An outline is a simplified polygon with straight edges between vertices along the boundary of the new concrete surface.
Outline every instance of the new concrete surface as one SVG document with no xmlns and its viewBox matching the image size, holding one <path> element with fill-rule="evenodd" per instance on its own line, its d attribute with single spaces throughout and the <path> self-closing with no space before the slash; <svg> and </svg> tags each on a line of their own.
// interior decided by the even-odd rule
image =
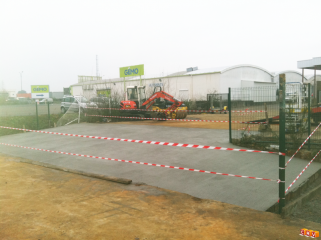
<svg viewBox="0 0 321 240">
<path fill-rule="evenodd" d="M 209 174 L 171 169 L 135 164 L 72 156 L 11 147 L 0 145 L 0 152 L 14 156 L 25 158 L 93 173 L 132 179 L 135 182 L 143 182 L 147 184 L 185 193 L 201 198 L 206 198 L 259 210 L 266 210 L 278 200 L 278 184 L 274 182 Z M 1 137 L 0 142 L 25 146 L 83 154 L 169 165 L 242 175 L 274 179 L 278 179 L 278 155 L 268 154 L 186 148 L 102 140 L 34 133 L 21 133 L 17 134 Z M 123 124 L 112 123 L 96 124 L 82 123 L 50 129 L 49 131 L 97 136 L 135 139 L 207 145 L 236 148 L 238 147 L 228 143 L 228 131 L 224 130 L 176 128 L 172 127 Z M 309 162 L 294 158 L 286 169 L 286 188 Z M 321 168 L 321 163 L 314 162 L 304 173 L 295 184 L 296 187 L 304 180 Z"/>
</svg>

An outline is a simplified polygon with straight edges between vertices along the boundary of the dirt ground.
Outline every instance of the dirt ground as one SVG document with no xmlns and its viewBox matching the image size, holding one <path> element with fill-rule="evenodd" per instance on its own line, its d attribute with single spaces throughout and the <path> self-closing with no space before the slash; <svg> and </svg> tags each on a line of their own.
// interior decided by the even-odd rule
<svg viewBox="0 0 321 240">
<path fill-rule="evenodd" d="M 219 123 L 221 122 L 204 122 L 182 121 L 169 121 L 147 120 L 142 121 L 121 121 L 116 123 L 123 124 L 145 125 L 158 126 L 178 127 L 189 128 L 195 128 L 216 129 L 220 129 L 229 130 L 229 123 L 227 122 Z M 229 121 L 228 114 L 196 114 L 194 115 L 188 115 L 186 120 L 204 120 L 225 121 Z M 235 130 L 243 131 L 249 127 L 250 127 L 250 130 L 257 131 L 259 126 L 258 124 L 254 124 L 232 123 L 232 129 Z M 233 117 L 233 121 L 253 121 L 253 117 L 245 119 L 243 117 L 237 118 Z M 272 129 L 275 130 L 274 128 L 278 128 L 278 126 L 271 125 Z"/>
<path fill-rule="evenodd" d="M 297 219 L 281 219 L 279 215 L 249 209 L 211 200 L 200 199 L 181 193 L 137 183 L 126 185 L 82 176 L 24 163 L 19 163 L 19 159 L 4 155 L 0 155 L 0 233 L 1 239 L 127 239 L 135 240 L 164 239 L 304 239 L 299 235 L 301 227 L 321 231 L 321 224 Z"/>
<path fill-rule="evenodd" d="M 120 124 L 146 125 L 153 126 L 166 126 L 170 127 L 193 128 L 218 129 L 229 130 L 229 123 L 227 122 L 219 123 L 221 122 L 203 122 L 175 121 L 171 120 L 167 121 L 151 120 L 147 120 L 139 121 L 134 120 L 130 121 L 120 121 L 115 123 Z M 225 121 L 229 121 L 229 114 L 203 114 L 187 115 L 186 120 L 204 120 Z M 250 121 L 261 120 L 265 118 L 264 113 L 250 113 L 245 116 L 241 115 L 245 113 L 233 113 L 232 117 L 232 121 L 238 121 L 243 122 Z M 232 123 L 232 130 L 237 130 L 241 133 L 245 132 L 248 133 L 255 132 L 259 131 L 260 124 L 234 123 Z M 265 137 L 268 137 L 269 135 L 274 136 L 274 133 L 278 133 L 280 127 L 276 124 L 271 124 L 270 127 L 272 131 L 270 132 L 265 132 Z M 321 136 L 321 127 L 316 132 L 311 139 L 319 139 Z M 314 129 L 315 125 L 310 128 Z"/>
<path fill-rule="evenodd" d="M 147 120 L 145 121 L 131 121 L 117 122 L 117 124 L 127 124 L 140 125 L 159 126 L 177 127 L 186 128 L 197 128 L 216 129 L 223 129 L 228 130 L 229 128 L 229 124 L 227 123 L 220 123 L 200 122 L 190 122 L 170 121 L 159 121 Z"/>
</svg>

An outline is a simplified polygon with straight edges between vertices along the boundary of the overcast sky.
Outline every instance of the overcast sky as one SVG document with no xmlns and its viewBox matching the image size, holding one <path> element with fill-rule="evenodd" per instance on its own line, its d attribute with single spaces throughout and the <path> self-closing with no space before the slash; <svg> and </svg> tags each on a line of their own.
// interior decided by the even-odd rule
<svg viewBox="0 0 321 240">
<path fill-rule="evenodd" d="M 30 93 L 30 85 L 39 84 L 50 84 L 50 91 L 59 91 L 77 82 L 77 75 L 96 75 L 96 55 L 98 55 L 99 73 L 104 79 L 119 77 L 119 67 L 141 64 L 145 64 L 145 75 L 154 77 L 184 70 L 188 67 L 208 68 L 241 64 L 254 64 L 270 71 L 283 70 L 297 70 L 297 61 L 321 56 L 320 0 L 227 0 L 215 1 L 161 0 L 157 1 L 123 0 L 114 1 L 102 0 L 78 0 L 74 1 L 66 0 L 42 1 L 24 0 L 0 0 L 0 7 L 0 87 L 20 91 L 20 72 L 23 71 L 22 76 L 23 89 Z"/>
</svg>

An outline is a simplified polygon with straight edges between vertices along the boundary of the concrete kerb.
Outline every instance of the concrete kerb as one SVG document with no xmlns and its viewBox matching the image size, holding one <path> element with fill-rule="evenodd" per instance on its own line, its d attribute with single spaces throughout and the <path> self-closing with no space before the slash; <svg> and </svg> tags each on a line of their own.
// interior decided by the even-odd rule
<svg viewBox="0 0 321 240">
<path fill-rule="evenodd" d="M 284 207 L 282 212 L 281 215 L 284 218 L 292 214 L 295 209 L 302 206 L 303 204 L 307 202 L 315 196 L 321 189 L 321 185 L 319 185 L 308 192 L 301 196 L 297 199 L 289 203 Z"/>
<path fill-rule="evenodd" d="M 19 162 L 36 165 L 61 171 L 72 173 L 89 177 L 94 178 L 110 181 L 119 183 L 126 184 L 127 185 L 132 183 L 132 180 L 124 178 L 115 177 L 98 174 L 90 173 L 82 171 L 80 171 L 68 168 L 56 166 L 51 164 L 40 162 L 35 161 L 27 159 L 23 159 L 21 158 L 20 157 Z"/>
<path fill-rule="evenodd" d="M 308 179 L 303 182 L 298 186 L 295 188 L 285 196 L 286 201 L 286 205 L 283 209 L 281 215 L 283 217 L 285 217 L 291 214 L 296 208 L 301 206 L 304 203 L 311 199 L 321 188 L 321 186 L 318 186 L 307 192 L 306 192 L 309 187 L 314 183 L 317 181 L 321 181 L 321 169 L 320 169 L 315 173 Z M 266 210 L 267 212 L 278 213 L 279 205 L 280 204 L 276 202 L 276 203 Z"/>
</svg>

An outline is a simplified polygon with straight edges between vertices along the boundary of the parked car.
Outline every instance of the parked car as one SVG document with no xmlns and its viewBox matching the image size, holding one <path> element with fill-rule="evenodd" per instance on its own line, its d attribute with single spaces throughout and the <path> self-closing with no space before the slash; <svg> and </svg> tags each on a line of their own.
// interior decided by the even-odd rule
<svg viewBox="0 0 321 240">
<path fill-rule="evenodd" d="M 90 101 L 96 104 L 108 104 L 109 102 L 109 98 L 105 97 L 94 97 L 90 99 Z"/>
<path fill-rule="evenodd" d="M 96 104 L 100 107 L 115 107 L 115 108 L 119 107 L 119 101 L 118 103 L 115 99 L 106 97 L 93 97 L 89 100 L 92 102 Z"/>
<path fill-rule="evenodd" d="M 7 101 L 6 99 L 6 104 L 18 104 L 18 99 L 15 97 L 8 97 Z"/>
<path fill-rule="evenodd" d="M 40 99 L 39 104 L 47 104 L 48 101 L 50 105 L 51 104 L 53 103 L 53 99 L 51 98 L 46 98 L 41 100 Z"/>
<path fill-rule="evenodd" d="M 76 112 L 80 110 L 83 114 L 85 108 L 88 107 L 99 107 L 95 103 L 88 101 L 85 97 L 81 96 L 77 96 L 65 95 L 62 100 L 61 105 L 61 113 L 65 113 L 68 110 Z"/>
<path fill-rule="evenodd" d="M 28 98 L 22 97 L 9 97 L 6 101 L 7 104 L 27 104 L 32 103 L 32 100 Z"/>
</svg>

